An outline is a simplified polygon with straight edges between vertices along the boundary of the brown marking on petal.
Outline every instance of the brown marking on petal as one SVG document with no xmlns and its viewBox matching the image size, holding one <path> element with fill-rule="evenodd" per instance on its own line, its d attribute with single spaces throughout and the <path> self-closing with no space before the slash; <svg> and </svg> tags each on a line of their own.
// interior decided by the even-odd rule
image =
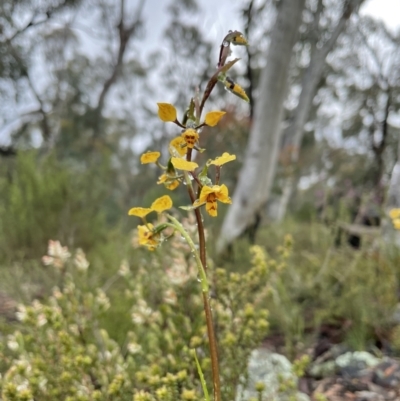
<svg viewBox="0 0 400 401">
<path fill-rule="evenodd" d="M 215 193 L 210 193 L 207 197 L 207 202 L 214 203 L 215 203 L 216 199 L 216 197 Z"/>
</svg>

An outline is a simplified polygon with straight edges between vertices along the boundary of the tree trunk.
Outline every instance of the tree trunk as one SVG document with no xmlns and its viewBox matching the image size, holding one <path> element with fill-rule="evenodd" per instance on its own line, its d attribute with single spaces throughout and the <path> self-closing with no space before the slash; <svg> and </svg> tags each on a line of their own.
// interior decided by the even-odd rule
<svg viewBox="0 0 400 401">
<path fill-rule="evenodd" d="M 310 62 L 303 77 L 302 87 L 297 106 L 291 123 L 285 132 L 286 140 L 285 147 L 288 146 L 291 150 L 291 162 L 290 171 L 295 172 L 294 166 L 298 163 L 301 145 L 304 133 L 304 127 L 307 121 L 315 94 L 323 73 L 324 68 L 327 55 L 331 52 L 338 38 L 346 26 L 347 22 L 354 10 L 358 9 L 363 0 L 351 0 L 345 2 L 342 15 L 328 40 L 325 43 L 321 49 L 316 48 L 317 43 L 313 43 L 312 48 Z M 283 185 L 283 194 L 281 198 L 279 208 L 280 214 L 277 218 L 278 222 L 285 216 L 288 204 L 293 192 L 293 185 L 296 181 L 292 176 L 288 176 Z"/>
<path fill-rule="evenodd" d="M 283 104 L 287 93 L 289 68 L 292 54 L 292 48 L 296 42 L 299 26 L 301 22 L 305 0 L 280 0 L 276 22 L 271 34 L 271 39 L 267 55 L 267 63 L 262 72 L 259 90 L 259 97 L 256 105 L 254 124 L 251 131 L 245 160 L 233 199 L 233 204 L 230 208 L 223 224 L 220 237 L 217 244 L 217 248 L 220 252 L 246 229 L 254 223 L 267 201 L 274 176 L 279 149 L 279 142 L 283 112 Z"/>
</svg>

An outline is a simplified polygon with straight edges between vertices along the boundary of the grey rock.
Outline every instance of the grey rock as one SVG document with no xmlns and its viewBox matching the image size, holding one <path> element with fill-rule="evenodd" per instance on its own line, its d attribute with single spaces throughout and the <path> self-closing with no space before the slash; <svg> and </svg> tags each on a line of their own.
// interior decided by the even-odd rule
<svg viewBox="0 0 400 401">
<path fill-rule="evenodd" d="M 255 385 L 260 382 L 264 384 L 265 388 L 262 399 L 266 401 L 286 401 L 290 400 L 303 401 L 311 401 L 307 395 L 296 390 L 298 379 L 292 371 L 292 365 L 288 359 L 284 356 L 276 353 L 271 352 L 265 349 L 255 349 L 252 353 L 249 359 L 248 366 L 248 378 L 247 383 L 239 385 L 237 391 L 236 401 L 247 401 L 251 398 L 257 398 L 258 394 L 255 389 Z M 292 381 L 295 389 L 290 391 L 280 392 L 279 389 L 281 382 Z M 246 382 L 243 376 L 241 381 Z"/>
</svg>

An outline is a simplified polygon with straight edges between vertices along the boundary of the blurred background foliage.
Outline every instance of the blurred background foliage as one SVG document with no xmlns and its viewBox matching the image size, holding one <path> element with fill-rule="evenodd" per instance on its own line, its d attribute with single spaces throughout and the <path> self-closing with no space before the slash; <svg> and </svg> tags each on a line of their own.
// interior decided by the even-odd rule
<svg viewBox="0 0 400 401">
<path fill-rule="evenodd" d="M 72 250 L 83 248 L 90 263 L 84 290 L 104 289 L 111 301 L 111 313 L 98 318 L 110 338 L 123 348 L 132 325 L 130 314 L 139 294 L 127 299 L 126 288 L 113 278 L 125 259 L 142 284 L 140 296 L 156 309 L 159 305 L 157 281 L 163 281 L 163 272 L 174 265 L 173 249 L 167 247 L 152 254 L 131 245 L 136 222 L 127 218 L 127 210 L 134 205 L 148 206 L 158 196 L 165 194 L 165 187 L 154 184 L 161 172 L 153 166 L 139 164 L 140 153 L 149 149 L 167 151 L 168 142 L 178 133 L 156 118 L 155 102 L 170 100 L 182 113 L 198 84 L 203 88 L 216 66 L 220 42 L 212 43 L 202 21 L 201 1 L 172 1 L 165 12 L 169 22 L 163 34 L 161 48 L 149 53 L 141 50 L 153 22 L 146 19 L 141 1 L 44 0 L 39 2 L 3 0 L 0 6 L 0 288 L 2 321 L 0 335 L 3 339 L 18 326 L 10 314 L 18 303 L 46 299 L 55 285 L 62 285 L 62 277 L 40 263 L 49 239 L 58 240 Z M 269 331 L 278 335 L 280 348 L 293 358 L 306 349 L 328 323 L 339 328 L 338 338 L 356 350 L 396 343 L 391 336 L 397 325 L 392 319 L 398 300 L 400 265 L 399 251 L 383 252 L 376 247 L 376 237 L 362 236 L 354 250 L 348 242 L 349 235 L 337 222 L 375 224 L 384 219 L 383 207 L 385 191 L 399 152 L 400 52 L 400 36 L 375 19 L 357 14 L 351 19 L 327 59 L 305 129 L 298 162 L 293 170 L 284 134 L 272 194 L 261 226 L 249 237 L 265 250 L 275 271 L 268 276 L 267 295 L 261 309 L 269 309 Z M 257 96 L 257 88 L 275 12 L 276 2 L 268 0 L 259 2 L 245 1 L 240 12 L 241 28 L 252 46 L 237 51 L 244 61 L 232 77 L 244 86 L 254 103 L 247 106 L 217 86 L 208 109 L 224 109 L 227 113 L 217 128 L 203 128 L 200 145 L 208 151 L 195 157 L 200 164 L 225 152 L 236 154 L 236 162 L 222 168 L 223 179 L 232 194 L 243 162 Z M 290 123 L 312 44 L 328 35 L 343 2 L 308 0 L 291 67 L 290 86 L 283 125 Z M 251 267 L 250 243 L 246 234 L 235 242 L 224 258 L 215 254 L 214 246 L 226 208 L 222 206 L 217 220 L 206 217 L 210 263 L 231 273 L 247 274 Z M 294 176 L 296 184 L 283 220 L 274 221 L 287 176 Z M 266 327 L 259 327 L 252 341 L 233 345 L 246 354 L 269 334 Z M 189 204 L 181 186 L 171 194 L 175 204 Z M 255 302 L 258 293 L 247 292 L 240 300 L 245 304 Z M 185 310 L 173 318 L 177 327 L 190 311 Z M 316 29 L 313 17 L 322 6 L 321 23 Z M 288 233 L 292 234 L 293 246 L 282 246 Z M 190 323 L 192 329 L 201 337 L 200 323 Z M 235 384 L 238 377 L 225 366 L 227 374 Z"/>
</svg>

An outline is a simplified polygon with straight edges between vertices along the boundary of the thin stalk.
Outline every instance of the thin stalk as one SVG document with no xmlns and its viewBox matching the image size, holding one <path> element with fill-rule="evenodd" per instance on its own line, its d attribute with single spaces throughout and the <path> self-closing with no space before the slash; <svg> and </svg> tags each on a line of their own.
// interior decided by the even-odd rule
<svg viewBox="0 0 400 401">
<path fill-rule="evenodd" d="M 194 209 L 198 230 L 199 244 L 199 248 L 200 258 L 202 262 L 205 271 L 207 272 L 206 257 L 206 250 L 205 241 L 204 226 L 200 208 Z M 196 196 L 190 179 L 188 173 L 184 170 L 184 175 L 186 184 L 188 191 L 192 204 L 196 201 Z"/>
<path fill-rule="evenodd" d="M 168 219 L 174 224 L 165 223 L 165 225 L 173 228 L 177 230 L 185 239 L 191 249 L 192 253 L 194 254 L 200 277 L 202 289 L 202 291 L 208 293 L 209 291 L 209 287 L 207 278 L 206 273 L 198 252 L 195 245 L 193 241 L 189 235 L 178 220 L 172 216 L 167 214 Z"/>
<path fill-rule="evenodd" d="M 195 359 L 196 364 L 200 379 L 203 390 L 205 401 L 210 401 L 210 399 L 208 391 L 206 382 L 204 378 L 204 374 L 203 373 L 199 362 L 197 356 L 196 351 L 194 348 L 192 351 Z"/>
<path fill-rule="evenodd" d="M 214 401 L 221 401 L 221 391 L 220 380 L 217 345 L 210 302 L 210 297 L 208 287 L 207 273 L 206 256 L 206 249 L 203 219 L 199 208 L 195 208 L 195 213 L 198 231 L 199 243 L 199 250 L 195 249 L 193 242 L 181 225 L 176 219 L 169 217 L 171 221 L 175 220 L 178 224 L 176 228 L 184 237 L 188 236 L 190 240 L 189 245 L 193 244 L 193 250 L 195 257 L 200 259 L 199 272 L 204 272 L 205 280 L 207 284 L 207 288 L 206 292 L 202 287 L 203 305 L 206 319 L 207 331 L 208 336 L 211 361 L 213 384 Z M 184 172 L 187 189 L 192 203 L 197 199 L 190 179 L 188 173 Z M 184 235 L 181 229 L 182 229 L 185 233 Z M 203 286 L 203 277 L 202 279 L 202 284 Z"/>
</svg>

